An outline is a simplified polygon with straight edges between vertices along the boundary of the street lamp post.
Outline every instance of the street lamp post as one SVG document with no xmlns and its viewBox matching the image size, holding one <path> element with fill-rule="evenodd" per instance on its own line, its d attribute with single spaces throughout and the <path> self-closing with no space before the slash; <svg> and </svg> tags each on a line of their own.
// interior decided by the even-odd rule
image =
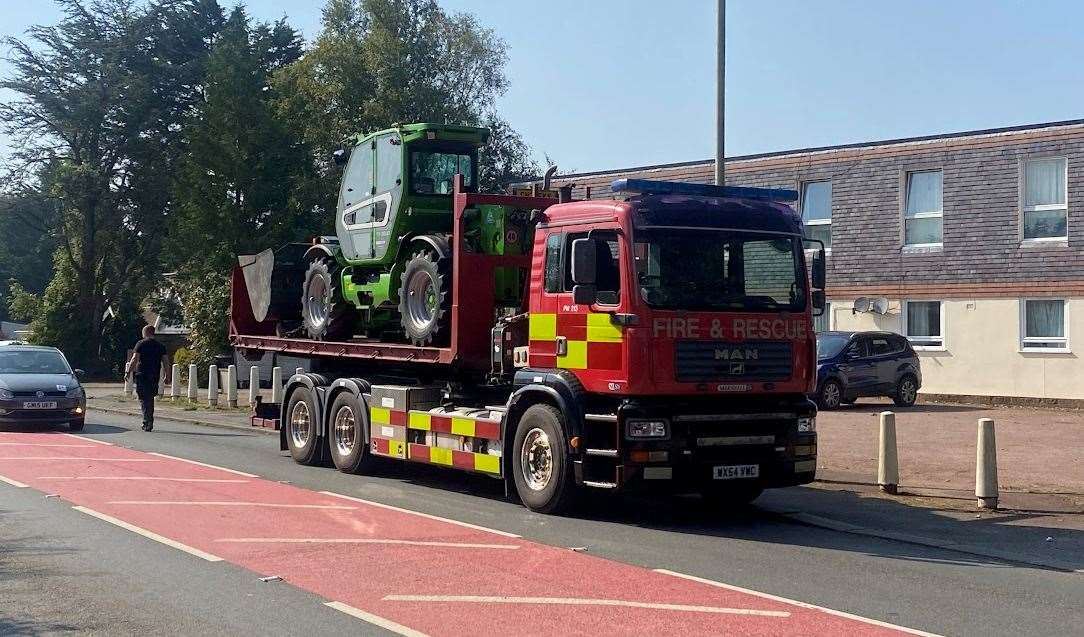
<svg viewBox="0 0 1084 637">
<path fill-rule="evenodd" d="M 725 89 L 725 0 L 718 0 L 717 16 L 718 20 L 717 29 L 717 94 L 716 117 L 716 131 L 715 184 L 720 185 L 725 185 L 724 143 L 724 111 Z"/>
</svg>

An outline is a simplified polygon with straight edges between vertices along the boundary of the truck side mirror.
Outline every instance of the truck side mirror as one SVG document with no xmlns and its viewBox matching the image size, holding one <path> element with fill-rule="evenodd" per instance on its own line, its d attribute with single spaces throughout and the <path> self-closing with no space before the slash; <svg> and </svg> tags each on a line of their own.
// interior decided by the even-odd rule
<svg viewBox="0 0 1084 637">
<path fill-rule="evenodd" d="M 811 275 L 811 286 L 816 290 L 824 290 L 826 286 L 826 261 L 824 249 L 820 247 L 813 255 Z"/>
<path fill-rule="evenodd" d="M 572 241 L 572 254 L 571 263 L 573 284 L 582 285 L 588 285 L 592 287 L 596 284 L 597 269 L 596 256 L 596 242 L 588 238 L 583 238 Z"/>
<path fill-rule="evenodd" d="M 814 289 L 811 294 L 813 309 L 818 313 L 817 316 L 820 316 L 826 310 L 826 296 L 823 289 Z"/>
</svg>

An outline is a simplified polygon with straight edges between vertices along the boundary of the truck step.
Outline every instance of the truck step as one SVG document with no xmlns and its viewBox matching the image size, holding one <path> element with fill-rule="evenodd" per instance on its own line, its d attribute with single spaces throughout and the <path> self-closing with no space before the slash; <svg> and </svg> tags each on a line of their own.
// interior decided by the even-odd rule
<svg viewBox="0 0 1084 637">
<path fill-rule="evenodd" d="M 585 420 L 597 422 L 617 423 L 617 416 L 613 414 L 585 414 L 584 416 Z"/>
<path fill-rule="evenodd" d="M 597 456 L 617 458 L 619 455 L 618 449 L 610 449 L 588 448 L 585 451 L 586 455 L 593 456 Z"/>
<path fill-rule="evenodd" d="M 582 485 L 594 488 L 607 489 L 615 489 L 619 486 L 614 482 L 610 482 L 594 481 L 584 480 Z"/>
</svg>

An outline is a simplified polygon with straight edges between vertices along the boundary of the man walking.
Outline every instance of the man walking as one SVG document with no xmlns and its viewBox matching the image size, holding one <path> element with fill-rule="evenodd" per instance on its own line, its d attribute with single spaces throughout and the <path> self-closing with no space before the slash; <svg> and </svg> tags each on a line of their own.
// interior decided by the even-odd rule
<svg viewBox="0 0 1084 637">
<path fill-rule="evenodd" d="M 133 354 L 126 367 L 126 376 L 133 376 L 137 395 L 141 404 L 143 422 L 142 429 L 148 432 L 153 430 L 154 410 L 154 402 L 158 392 L 162 360 L 166 353 L 166 348 L 154 338 L 155 326 L 147 325 L 142 330 L 143 339 L 136 343 L 133 349 Z"/>
</svg>

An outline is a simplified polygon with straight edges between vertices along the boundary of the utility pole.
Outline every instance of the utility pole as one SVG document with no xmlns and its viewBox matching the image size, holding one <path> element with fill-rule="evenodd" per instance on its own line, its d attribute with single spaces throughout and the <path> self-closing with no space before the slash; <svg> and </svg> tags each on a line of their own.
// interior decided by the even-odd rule
<svg viewBox="0 0 1084 637">
<path fill-rule="evenodd" d="M 715 184 L 720 185 L 725 185 L 724 144 L 725 63 L 725 0 L 718 0 L 717 16 L 718 20 L 717 31 L 717 102 L 716 115 L 717 131 L 715 166 Z"/>
</svg>

